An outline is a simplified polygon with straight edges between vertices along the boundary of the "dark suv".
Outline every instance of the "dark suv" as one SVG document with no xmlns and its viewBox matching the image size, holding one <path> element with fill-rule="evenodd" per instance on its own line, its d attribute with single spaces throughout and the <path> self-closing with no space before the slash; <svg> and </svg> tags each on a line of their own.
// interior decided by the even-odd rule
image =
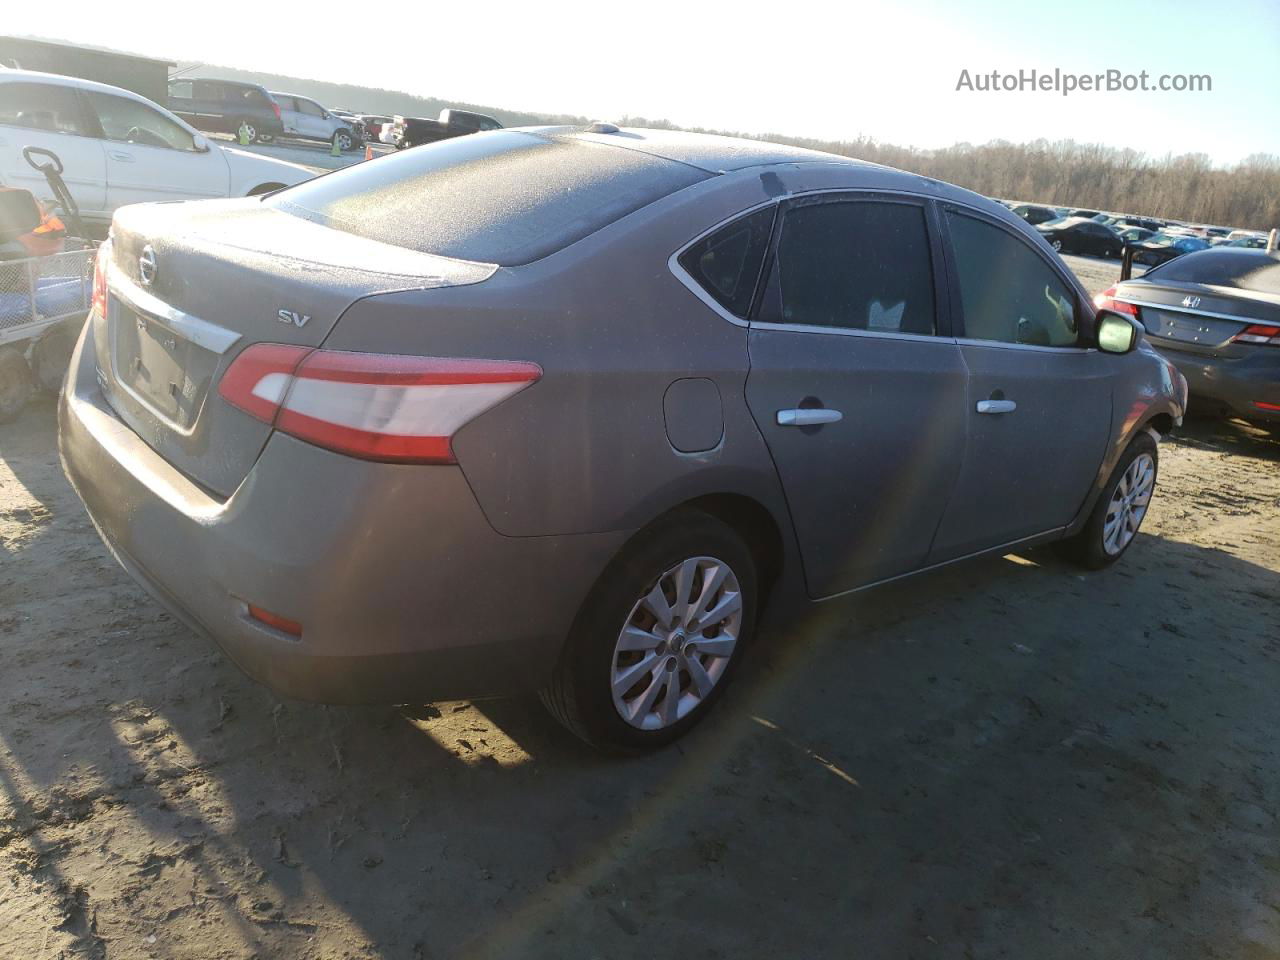
<svg viewBox="0 0 1280 960">
<path fill-rule="evenodd" d="M 168 108 L 197 129 L 208 132 L 236 134 L 241 128 L 245 129 L 250 141 L 269 142 L 284 132 L 280 108 L 265 88 L 258 84 L 216 79 L 173 79 L 168 84 Z"/>
</svg>

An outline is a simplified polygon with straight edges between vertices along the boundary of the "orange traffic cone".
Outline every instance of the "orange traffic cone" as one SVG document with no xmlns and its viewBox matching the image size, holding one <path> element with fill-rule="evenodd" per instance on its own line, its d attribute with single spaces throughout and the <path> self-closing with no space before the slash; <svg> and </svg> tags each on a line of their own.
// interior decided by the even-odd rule
<svg viewBox="0 0 1280 960">
<path fill-rule="evenodd" d="M 365 161 L 373 159 L 373 151 L 371 145 L 366 145 L 365 157 Z"/>
</svg>

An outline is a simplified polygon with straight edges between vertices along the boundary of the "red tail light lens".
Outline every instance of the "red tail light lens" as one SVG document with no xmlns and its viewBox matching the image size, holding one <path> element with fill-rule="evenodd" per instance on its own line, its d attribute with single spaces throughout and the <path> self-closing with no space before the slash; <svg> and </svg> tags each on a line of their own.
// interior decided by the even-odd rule
<svg viewBox="0 0 1280 960">
<path fill-rule="evenodd" d="M 106 266 L 111 254 L 111 246 L 109 241 L 101 244 L 96 253 L 94 263 L 93 281 L 91 301 L 91 311 L 97 312 L 102 317 L 106 317 L 107 299 Z"/>
<path fill-rule="evenodd" d="M 1231 342 L 1273 345 L 1280 346 L 1280 326 L 1261 324 L 1252 324 L 1231 338 Z"/>
<path fill-rule="evenodd" d="M 286 618 L 253 604 L 246 604 L 247 611 L 250 617 L 286 634 L 299 637 L 303 634 L 302 625 L 295 621 Z"/>
<path fill-rule="evenodd" d="M 331 450 L 370 460 L 423 463 L 454 463 L 451 439 L 463 425 L 539 379 L 542 371 L 535 363 L 422 357 L 317 350 L 278 344 L 256 344 L 240 353 L 219 384 L 219 394 L 230 404 L 286 433 Z"/>
<path fill-rule="evenodd" d="M 1117 290 L 1117 286 L 1113 286 L 1094 297 L 1094 302 L 1097 309 L 1110 311 L 1135 317 L 1139 316 L 1138 308 L 1132 304 L 1114 299 Z"/>
</svg>

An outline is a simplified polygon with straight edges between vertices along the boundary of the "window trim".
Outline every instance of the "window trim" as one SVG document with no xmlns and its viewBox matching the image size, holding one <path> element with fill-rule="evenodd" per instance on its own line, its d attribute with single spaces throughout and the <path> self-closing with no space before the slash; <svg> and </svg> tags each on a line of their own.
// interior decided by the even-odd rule
<svg viewBox="0 0 1280 960">
<path fill-rule="evenodd" d="M 942 201 L 938 216 L 943 238 L 948 278 L 948 294 L 954 339 L 958 344 L 1004 349 L 1054 353 L 1085 353 L 1096 352 L 1097 348 L 1087 343 L 1086 330 L 1088 326 L 1076 286 L 1068 276 L 1031 241 L 995 218 L 978 209 L 949 201 Z M 950 213 L 966 216 L 1001 230 L 1025 246 L 1062 284 L 1073 300 L 1077 330 L 1076 344 L 1061 346 L 1013 343 L 965 336 L 963 306 L 952 234 L 945 215 Z"/>
<path fill-rule="evenodd" d="M 753 328 L 801 333 L 830 334 L 910 341 L 937 342 L 950 342 L 954 340 L 951 319 L 951 308 L 937 212 L 934 199 L 925 195 L 884 189 L 831 188 L 786 195 L 778 201 L 780 206 L 762 271 L 762 282 L 758 286 L 749 317 L 749 325 Z M 896 203 L 919 208 L 923 214 L 930 258 L 930 273 L 933 290 L 935 329 L 933 334 L 907 333 L 810 324 L 781 323 L 759 320 L 758 315 L 765 292 L 770 284 L 776 260 L 776 252 L 786 214 L 792 208 L 835 203 Z"/>
</svg>

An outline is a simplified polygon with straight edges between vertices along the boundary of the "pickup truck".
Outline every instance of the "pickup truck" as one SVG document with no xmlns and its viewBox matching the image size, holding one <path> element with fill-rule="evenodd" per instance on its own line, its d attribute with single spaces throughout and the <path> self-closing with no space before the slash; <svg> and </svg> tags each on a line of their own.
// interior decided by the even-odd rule
<svg viewBox="0 0 1280 960">
<path fill-rule="evenodd" d="M 384 129 L 380 139 L 394 144 L 397 149 L 403 149 L 441 140 L 483 131 L 501 129 L 502 125 L 492 117 L 468 111 L 448 108 L 442 110 L 437 120 L 398 116 L 394 116 L 390 132 Z"/>
</svg>

